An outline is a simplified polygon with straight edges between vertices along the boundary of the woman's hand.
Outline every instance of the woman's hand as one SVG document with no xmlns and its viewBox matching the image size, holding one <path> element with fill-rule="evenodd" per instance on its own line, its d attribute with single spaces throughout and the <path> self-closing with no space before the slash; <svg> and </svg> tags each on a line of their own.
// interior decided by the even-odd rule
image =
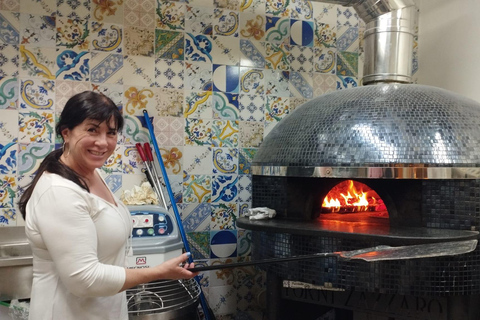
<svg viewBox="0 0 480 320">
<path fill-rule="evenodd" d="M 190 253 L 184 253 L 184 254 L 166 261 L 154 268 L 159 271 L 159 278 L 164 279 L 170 279 L 174 280 L 179 279 L 188 279 L 192 278 L 198 274 L 198 272 L 194 273 L 186 269 L 194 267 L 194 263 L 188 263 L 188 260 Z"/>
</svg>

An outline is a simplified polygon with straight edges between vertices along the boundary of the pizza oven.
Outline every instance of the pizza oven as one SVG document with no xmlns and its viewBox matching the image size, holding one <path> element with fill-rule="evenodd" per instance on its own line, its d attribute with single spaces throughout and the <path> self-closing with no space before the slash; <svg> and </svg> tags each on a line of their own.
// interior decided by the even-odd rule
<svg viewBox="0 0 480 320">
<path fill-rule="evenodd" d="M 478 238 L 480 221 L 480 103 L 445 90 L 428 86 L 409 84 L 409 66 L 403 71 L 396 69 L 391 72 L 381 70 L 392 58 L 383 60 L 367 50 L 392 47 L 378 42 L 388 37 L 380 35 L 382 27 L 390 35 L 395 28 L 407 34 L 402 26 L 411 24 L 415 10 L 409 1 L 349 1 L 341 4 L 352 4 L 367 23 L 365 37 L 366 62 L 364 86 L 325 94 L 300 106 L 278 124 L 263 141 L 252 163 L 253 196 L 252 207 L 268 207 L 276 210 L 276 217 L 268 220 L 237 219 L 238 226 L 252 231 L 253 246 L 252 255 L 255 260 L 359 249 L 382 245 L 399 246 L 430 243 L 441 245 L 445 242 Z M 331 257 L 266 265 L 268 310 L 270 319 L 280 319 L 288 313 L 285 309 L 288 301 L 319 304 L 317 310 L 326 307 L 365 313 L 368 319 L 480 319 L 480 312 L 477 301 L 480 297 L 480 252 L 478 248 L 466 254 L 408 260 L 369 262 L 343 260 Z M 365 10 L 366 3 L 377 3 L 381 8 Z M 356 296 L 357 304 L 346 303 Z M 392 4 L 384 14 L 385 3 Z M 406 8 L 393 7 L 404 3 Z M 294 289 L 292 283 L 302 283 Z M 398 308 L 391 307 L 398 300 Z M 365 16 L 376 12 L 375 17 Z M 392 63 L 397 67 L 403 63 Z M 336 317 L 346 320 L 347 316 Z"/>
</svg>

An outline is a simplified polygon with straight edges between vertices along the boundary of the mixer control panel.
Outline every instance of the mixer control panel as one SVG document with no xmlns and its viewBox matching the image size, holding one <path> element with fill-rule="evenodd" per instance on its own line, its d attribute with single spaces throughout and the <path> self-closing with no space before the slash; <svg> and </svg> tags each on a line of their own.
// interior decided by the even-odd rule
<svg viewBox="0 0 480 320">
<path fill-rule="evenodd" d="M 144 237 L 163 236 L 167 236 L 171 234 L 174 230 L 174 225 L 171 218 L 168 214 L 159 212 L 137 211 L 131 213 L 133 225 L 133 237 Z"/>
</svg>

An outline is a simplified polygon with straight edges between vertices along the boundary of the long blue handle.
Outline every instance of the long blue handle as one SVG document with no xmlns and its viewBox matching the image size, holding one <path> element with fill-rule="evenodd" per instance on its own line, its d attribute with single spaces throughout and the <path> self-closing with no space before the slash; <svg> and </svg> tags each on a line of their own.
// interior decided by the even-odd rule
<svg viewBox="0 0 480 320">
<path fill-rule="evenodd" d="M 191 252 L 185 232 L 183 226 L 182 220 L 177 208 L 175 200 L 168 177 L 157 142 L 155 136 L 153 127 L 148 114 L 147 110 L 143 110 L 145 121 L 150 135 L 150 139 L 155 151 L 166 186 L 177 223 L 182 239 L 184 247 L 187 252 Z M 204 295 L 202 291 L 200 291 L 200 302 L 206 318 L 207 320 L 211 320 L 207 302 Z M 193 262 L 193 257 L 191 255 L 188 259 L 189 263 Z M 195 277 L 196 280 L 200 287 L 201 288 L 199 277 Z M 169 208 L 164 208 L 167 210 Z"/>
</svg>

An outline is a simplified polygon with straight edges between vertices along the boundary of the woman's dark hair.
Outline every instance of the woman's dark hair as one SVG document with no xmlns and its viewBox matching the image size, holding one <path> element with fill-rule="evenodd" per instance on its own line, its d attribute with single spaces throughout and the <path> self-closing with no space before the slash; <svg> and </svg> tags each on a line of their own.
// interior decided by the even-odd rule
<svg viewBox="0 0 480 320">
<path fill-rule="evenodd" d="M 118 108 L 111 99 L 104 95 L 93 91 L 85 91 L 71 97 L 67 102 L 60 116 L 60 118 L 55 128 L 57 136 L 63 137 L 61 133 L 65 129 L 73 129 L 87 119 L 97 120 L 101 122 L 108 121 L 113 118 L 116 125 L 117 132 L 122 129 L 124 122 L 122 115 Z M 60 161 L 60 157 L 63 152 L 63 147 L 50 153 L 41 163 L 34 179 L 29 185 L 21 197 L 19 203 L 19 209 L 24 219 L 26 215 L 26 206 L 39 179 L 44 171 L 57 174 L 67 179 L 72 181 L 84 189 L 89 191 L 87 184 L 81 176 Z"/>
</svg>

